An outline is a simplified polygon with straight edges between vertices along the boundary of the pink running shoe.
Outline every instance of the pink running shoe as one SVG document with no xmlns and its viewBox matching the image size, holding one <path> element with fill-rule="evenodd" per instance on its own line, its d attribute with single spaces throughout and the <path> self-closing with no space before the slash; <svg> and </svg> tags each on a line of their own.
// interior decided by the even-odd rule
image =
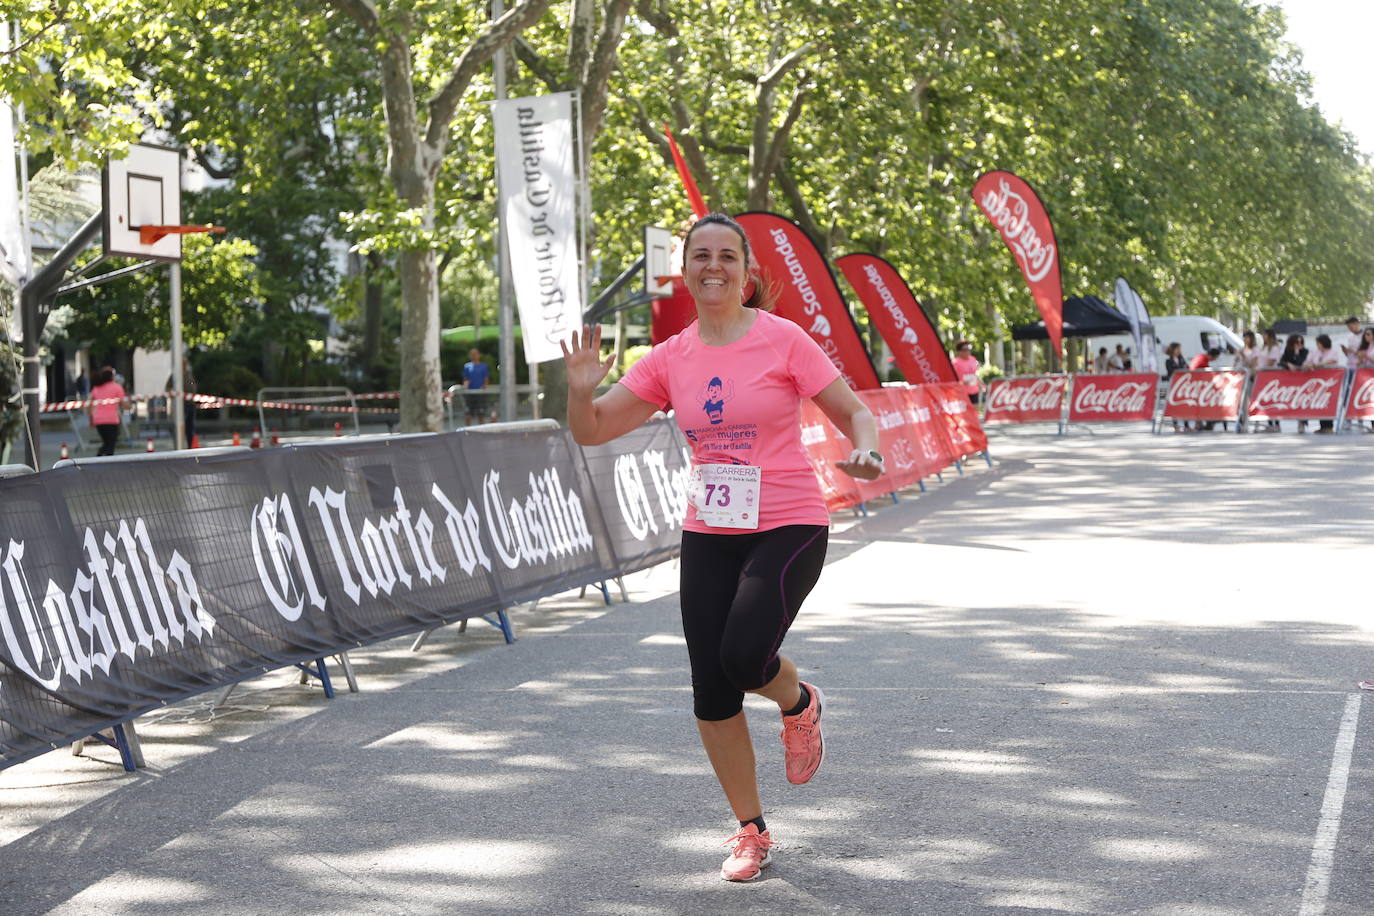
<svg viewBox="0 0 1374 916">
<path fill-rule="evenodd" d="M 783 728 L 781 735 L 784 746 L 786 775 L 789 782 L 800 785 L 809 781 L 819 769 L 824 757 L 824 744 L 820 724 L 824 698 L 822 690 L 811 684 L 802 681 L 810 696 L 810 702 L 806 709 L 794 716 L 782 716 Z"/>
<path fill-rule="evenodd" d="M 762 869 L 770 864 L 769 850 L 774 844 L 768 831 L 760 832 L 755 824 L 749 823 L 721 845 L 735 844 L 732 854 L 723 863 L 720 874 L 723 880 L 742 882 L 751 881 L 759 877 Z"/>
</svg>

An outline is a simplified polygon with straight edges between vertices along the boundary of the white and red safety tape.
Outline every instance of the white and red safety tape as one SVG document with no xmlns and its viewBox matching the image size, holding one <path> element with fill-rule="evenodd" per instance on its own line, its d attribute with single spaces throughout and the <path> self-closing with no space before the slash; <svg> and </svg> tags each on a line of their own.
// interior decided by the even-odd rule
<svg viewBox="0 0 1374 916">
<path fill-rule="evenodd" d="M 274 409 L 294 409 L 341 413 L 371 413 L 386 414 L 395 413 L 396 409 L 388 408 L 325 404 L 309 399 L 302 401 L 262 401 L 251 399 L 222 396 L 182 393 L 181 397 L 196 403 L 199 409 L 214 409 L 228 405 Z M 40 412 L 48 413 L 83 409 L 90 406 L 117 404 L 124 400 L 136 403 L 149 401 L 149 396 L 131 395 L 123 399 L 113 398 L 70 400 L 41 405 Z M 354 400 L 399 400 L 400 392 L 382 392 L 353 395 Z"/>
</svg>

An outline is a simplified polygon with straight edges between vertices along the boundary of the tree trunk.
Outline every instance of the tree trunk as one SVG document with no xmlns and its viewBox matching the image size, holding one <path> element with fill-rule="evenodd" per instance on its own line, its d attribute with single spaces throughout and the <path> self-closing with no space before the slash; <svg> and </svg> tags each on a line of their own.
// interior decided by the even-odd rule
<svg viewBox="0 0 1374 916">
<path fill-rule="evenodd" d="M 380 347 L 381 317 L 383 303 L 380 276 L 382 261 L 380 254 L 373 252 L 366 256 L 364 262 L 363 319 L 363 337 L 361 358 L 364 368 L 370 372 L 373 367 Z"/>
<path fill-rule="evenodd" d="M 398 260 L 403 304 L 401 337 L 400 432 L 436 432 L 442 430 L 442 399 L 439 354 L 439 283 L 436 252 L 431 248 L 403 249 Z M 422 225 L 425 230 L 433 229 L 434 215 L 432 191 L 428 187 L 423 192 Z"/>
</svg>

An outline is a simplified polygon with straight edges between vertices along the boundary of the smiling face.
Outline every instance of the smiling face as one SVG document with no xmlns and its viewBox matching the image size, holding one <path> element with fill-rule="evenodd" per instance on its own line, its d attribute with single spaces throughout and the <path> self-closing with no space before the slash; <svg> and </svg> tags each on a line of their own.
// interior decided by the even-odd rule
<svg viewBox="0 0 1374 916">
<path fill-rule="evenodd" d="M 721 224 L 706 224 L 695 229 L 687 241 L 684 276 L 689 292 L 699 306 L 740 305 L 748 267 L 741 237 L 731 227 Z"/>
</svg>

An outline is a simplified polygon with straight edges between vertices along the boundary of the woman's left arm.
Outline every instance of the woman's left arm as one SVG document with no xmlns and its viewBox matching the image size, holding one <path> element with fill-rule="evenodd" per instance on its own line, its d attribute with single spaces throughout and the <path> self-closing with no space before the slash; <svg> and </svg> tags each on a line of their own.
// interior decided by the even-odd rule
<svg viewBox="0 0 1374 916">
<path fill-rule="evenodd" d="M 855 446 L 848 459 L 836 464 L 839 468 L 854 477 L 867 480 L 875 479 L 883 473 L 882 457 L 877 457 L 878 431 L 876 422 L 871 412 L 841 378 L 837 378 L 812 398 L 822 411 Z"/>
</svg>

